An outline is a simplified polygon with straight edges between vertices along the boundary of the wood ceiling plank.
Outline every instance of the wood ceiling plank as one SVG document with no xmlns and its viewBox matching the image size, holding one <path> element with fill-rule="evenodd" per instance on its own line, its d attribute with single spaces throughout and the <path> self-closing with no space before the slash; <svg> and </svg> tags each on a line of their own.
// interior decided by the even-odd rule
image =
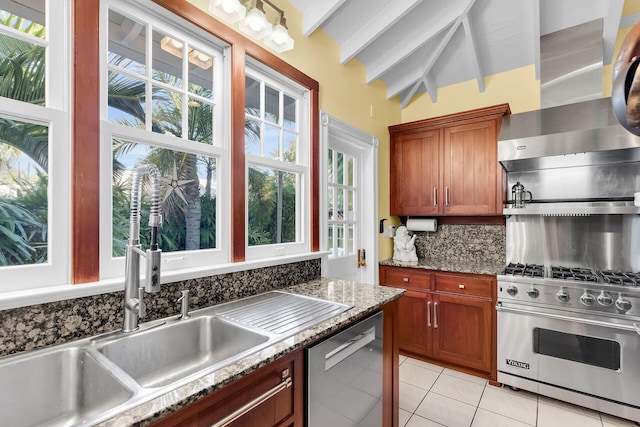
<svg viewBox="0 0 640 427">
<path fill-rule="evenodd" d="M 375 40 L 422 1 L 420 0 L 395 0 L 394 2 L 390 2 L 376 14 L 374 18 L 361 27 L 354 29 L 352 35 L 341 44 L 340 63 L 344 65 Z"/>
<path fill-rule="evenodd" d="M 480 92 L 484 92 L 484 74 L 480 57 L 478 51 L 476 40 L 474 34 L 468 15 L 463 18 L 462 24 L 465 32 L 465 40 L 468 46 L 469 51 L 472 65 L 478 86 Z"/>
<path fill-rule="evenodd" d="M 305 37 L 308 37 L 330 17 L 346 0 L 325 0 L 321 1 L 316 1 L 312 3 L 311 7 L 303 11 L 303 33 Z"/>
<path fill-rule="evenodd" d="M 533 43 L 533 48 L 535 68 L 535 76 L 536 80 L 540 80 L 540 41 L 541 33 L 540 10 L 540 4 L 539 0 L 533 0 L 531 3 L 531 18 L 533 33 L 532 39 Z"/>
<path fill-rule="evenodd" d="M 624 0 L 609 0 L 609 7 L 606 15 L 604 18 L 603 28 L 604 56 L 603 61 L 605 65 L 612 63 L 615 44 L 620 25 L 623 6 L 624 6 Z"/>
</svg>

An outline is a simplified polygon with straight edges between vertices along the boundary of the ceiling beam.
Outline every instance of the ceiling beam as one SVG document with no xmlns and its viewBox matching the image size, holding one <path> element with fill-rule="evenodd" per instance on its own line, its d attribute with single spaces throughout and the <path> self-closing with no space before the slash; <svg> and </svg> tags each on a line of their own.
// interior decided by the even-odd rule
<svg viewBox="0 0 640 427">
<path fill-rule="evenodd" d="M 418 88 L 422 83 L 422 81 L 418 79 L 413 85 L 410 91 L 407 93 L 401 96 L 401 103 L 400 108 L 403 109 L 406 107 L 415 94 Z"/>
<path fill-rule="evenodd" d="M 408 39 L 398 41 L 397 48 L 391 52 L 387 52 L 383 55 L 380 55 L 380 59 L 367 66 L 366 75 L 366 82 L 369 84 L 389 70 L 401 62 L 425 44 L 436 37 L 458 19 L 460 13 L 453 10 L 447 10 L 448 15 L 441 18 L 442 25 L 430 27 L 427 31 L 421 32 L 418 37 L 413 35 Z"/>
<path fill-rule="evenodd" d="M 627 15 L 621 18 L 619 27 L 622 28 L 629 27 L 634 25 L 638 22 L 640 21 L 640 12 L 638 12 L 633 14 Z"/>
<path fill-rule="evenodd" d="M 485 91 L 484 82 L 484 75 L 475 37 L 467 14 L 463 19 L 462 23 L 465 33 L 465 39 L 467 43 L 471 59 L 472 65 L 478 86 L 479 90 L 481 93 Z"/>
<path fill-rule="evenodd" d="M 399 94 L 405 90 L 410 86 L 416 82 L 421 81 L 425 74 L 423 69 L 416 68 L 416 69 L 406 72 L 399 78 L 394 81 L 394 82 L 387 85 L 387 100 Z M 433 51 L 431 54 L 433 55 Z"/>
<path fill-rule="evenodd" d="M 395 0 L 390 2 L 383 8 L 369 21 L 360 27 L 354 30 L 352 35 L 341 44 L 340 59 L 340 63 L 344 65 L 346 63 L 354 57 L 382 34 L 422 1 L 420 0 Z"/>
<path fill-rule="evenodd" d="M 430 72 L 423 77 L 422 82 L 424 85 L 427 91 L 428 92 L 433 103 L 437 103 L 437 89 L 433 83 L 433 80 Z"/>
<path fill-rule="evenodd" d="M 333 14 L 346 0 L 325 0 L 321 1 L 313 1 L 310 7 L 303 11 L 303 36 L 308 37 Z"/>
<path fill-rule="evenodd" d="M 603 30 L 604 54 L 604 65 L 610 64 L 613 58 L 614 49 L 617 36 L 620 26 L 622 11 L 624 4 L 624 0 L 609 0 L 609 5 L 606 16 L 604 18 Z"/>
<path fill-rule="evenodd" d="M 531 22 L 533 33 L 532 39 L 533 45 L 533 52 L 535 68 L 535 76 L 536 80 L 540 80 L 540 68 L 541 64 L 540 53 L 541 24 L 540 19 L 540 0 L 533 0 L 531 3 Z"/>
</svg>

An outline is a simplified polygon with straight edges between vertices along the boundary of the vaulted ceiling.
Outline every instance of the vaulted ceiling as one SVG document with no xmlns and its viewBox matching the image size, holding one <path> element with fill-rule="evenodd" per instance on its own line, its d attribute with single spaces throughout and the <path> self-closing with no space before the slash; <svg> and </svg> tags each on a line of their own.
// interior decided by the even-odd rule
<svg viewBox="0 0 640 427">
<path fill-rule="evenodd" d="M 611 63 L 618 28 L 634 24 L 639 18 L 632 16 L 621 19 L 624 0 L 321 0 L 289 0 L 291 4 L 302 12 L 304 37 L 308 37 L 320 27 L 340 45 L 340 63 L 345 64 L 355 58 L 366 66 L 366 83 L 381 79 L 386 85 L 388 99 L 399 94 L 402 108 L 406 107 L 417 93 L 428 92 L 433 102 L 437 102 L 437 88 L 469 80 L 476 80 L 479 92 L 485 91 L 484 77 L 532 64 L 536 64 L 536 78 L 540 76 L 540 37 L 550 33 L 601 18 L 603 23 L 604 64 Z"/>
</svg>

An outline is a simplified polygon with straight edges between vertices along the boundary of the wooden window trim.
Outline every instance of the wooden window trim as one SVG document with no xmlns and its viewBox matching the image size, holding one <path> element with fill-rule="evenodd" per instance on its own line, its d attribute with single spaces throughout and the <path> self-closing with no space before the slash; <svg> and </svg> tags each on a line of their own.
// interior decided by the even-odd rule
<svg viewBox="0 0 640 427">
<path fill-rule="evenodd" d="M 72 170 L 71 177 L 72 220 L 71 275 L 73 284 L 99 281 L 99 238 L 99 210 L 100 90 L 100 65 L 99 61 L 100 43 L 100 0 L 73 0 L 72 32 L 73 42 Z M 158 5 L 221 39 L 231 45 L 231 100 L 244 99 L 244 79 L 246 56 L 252 57 L 308 89 L 310 93 L 310 134 L 311 138 L 310 171 L 310 251 L 318 252 L 320 247 L 319 224 L 319 83 L 255 43 L 184 0 L 152 0 Z M 244 104 L 232 101 L 231 162 L 232 178 L 231 189 L 231 257 L 233 262 L 245 261 L 245 199 L 246 195 L 244 141 Z"/>
</svg>

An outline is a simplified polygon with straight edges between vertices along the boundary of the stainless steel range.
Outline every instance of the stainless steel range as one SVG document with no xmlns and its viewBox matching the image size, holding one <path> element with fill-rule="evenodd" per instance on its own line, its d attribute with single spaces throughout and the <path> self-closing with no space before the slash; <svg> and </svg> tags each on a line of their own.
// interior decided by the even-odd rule
<svg viewBox="0 0 640 427">
<path fill-rule="evenodd" d="M 512 115 L 501 135 L 498 151 L 499 159 L 507 171 L 507 188 L 530 192 L 530 197 L 511 200 L 506 196 L 507 264 L 498 277 L 498 382 L 640 422 L 640 208 L 634 202 L 634 194 L 640 192 L 640 138 L 623 132 L 604 101 L 537 111 L 534 118 L 525 117 L 525 126 L 518 130 Z M 588 125 L 586 118 L 597 117 L 610 114 L 592 129 L 569 130 L 568 125 Z M 525 134 L 537 128 L 541 135 Z"/>
</svg>

